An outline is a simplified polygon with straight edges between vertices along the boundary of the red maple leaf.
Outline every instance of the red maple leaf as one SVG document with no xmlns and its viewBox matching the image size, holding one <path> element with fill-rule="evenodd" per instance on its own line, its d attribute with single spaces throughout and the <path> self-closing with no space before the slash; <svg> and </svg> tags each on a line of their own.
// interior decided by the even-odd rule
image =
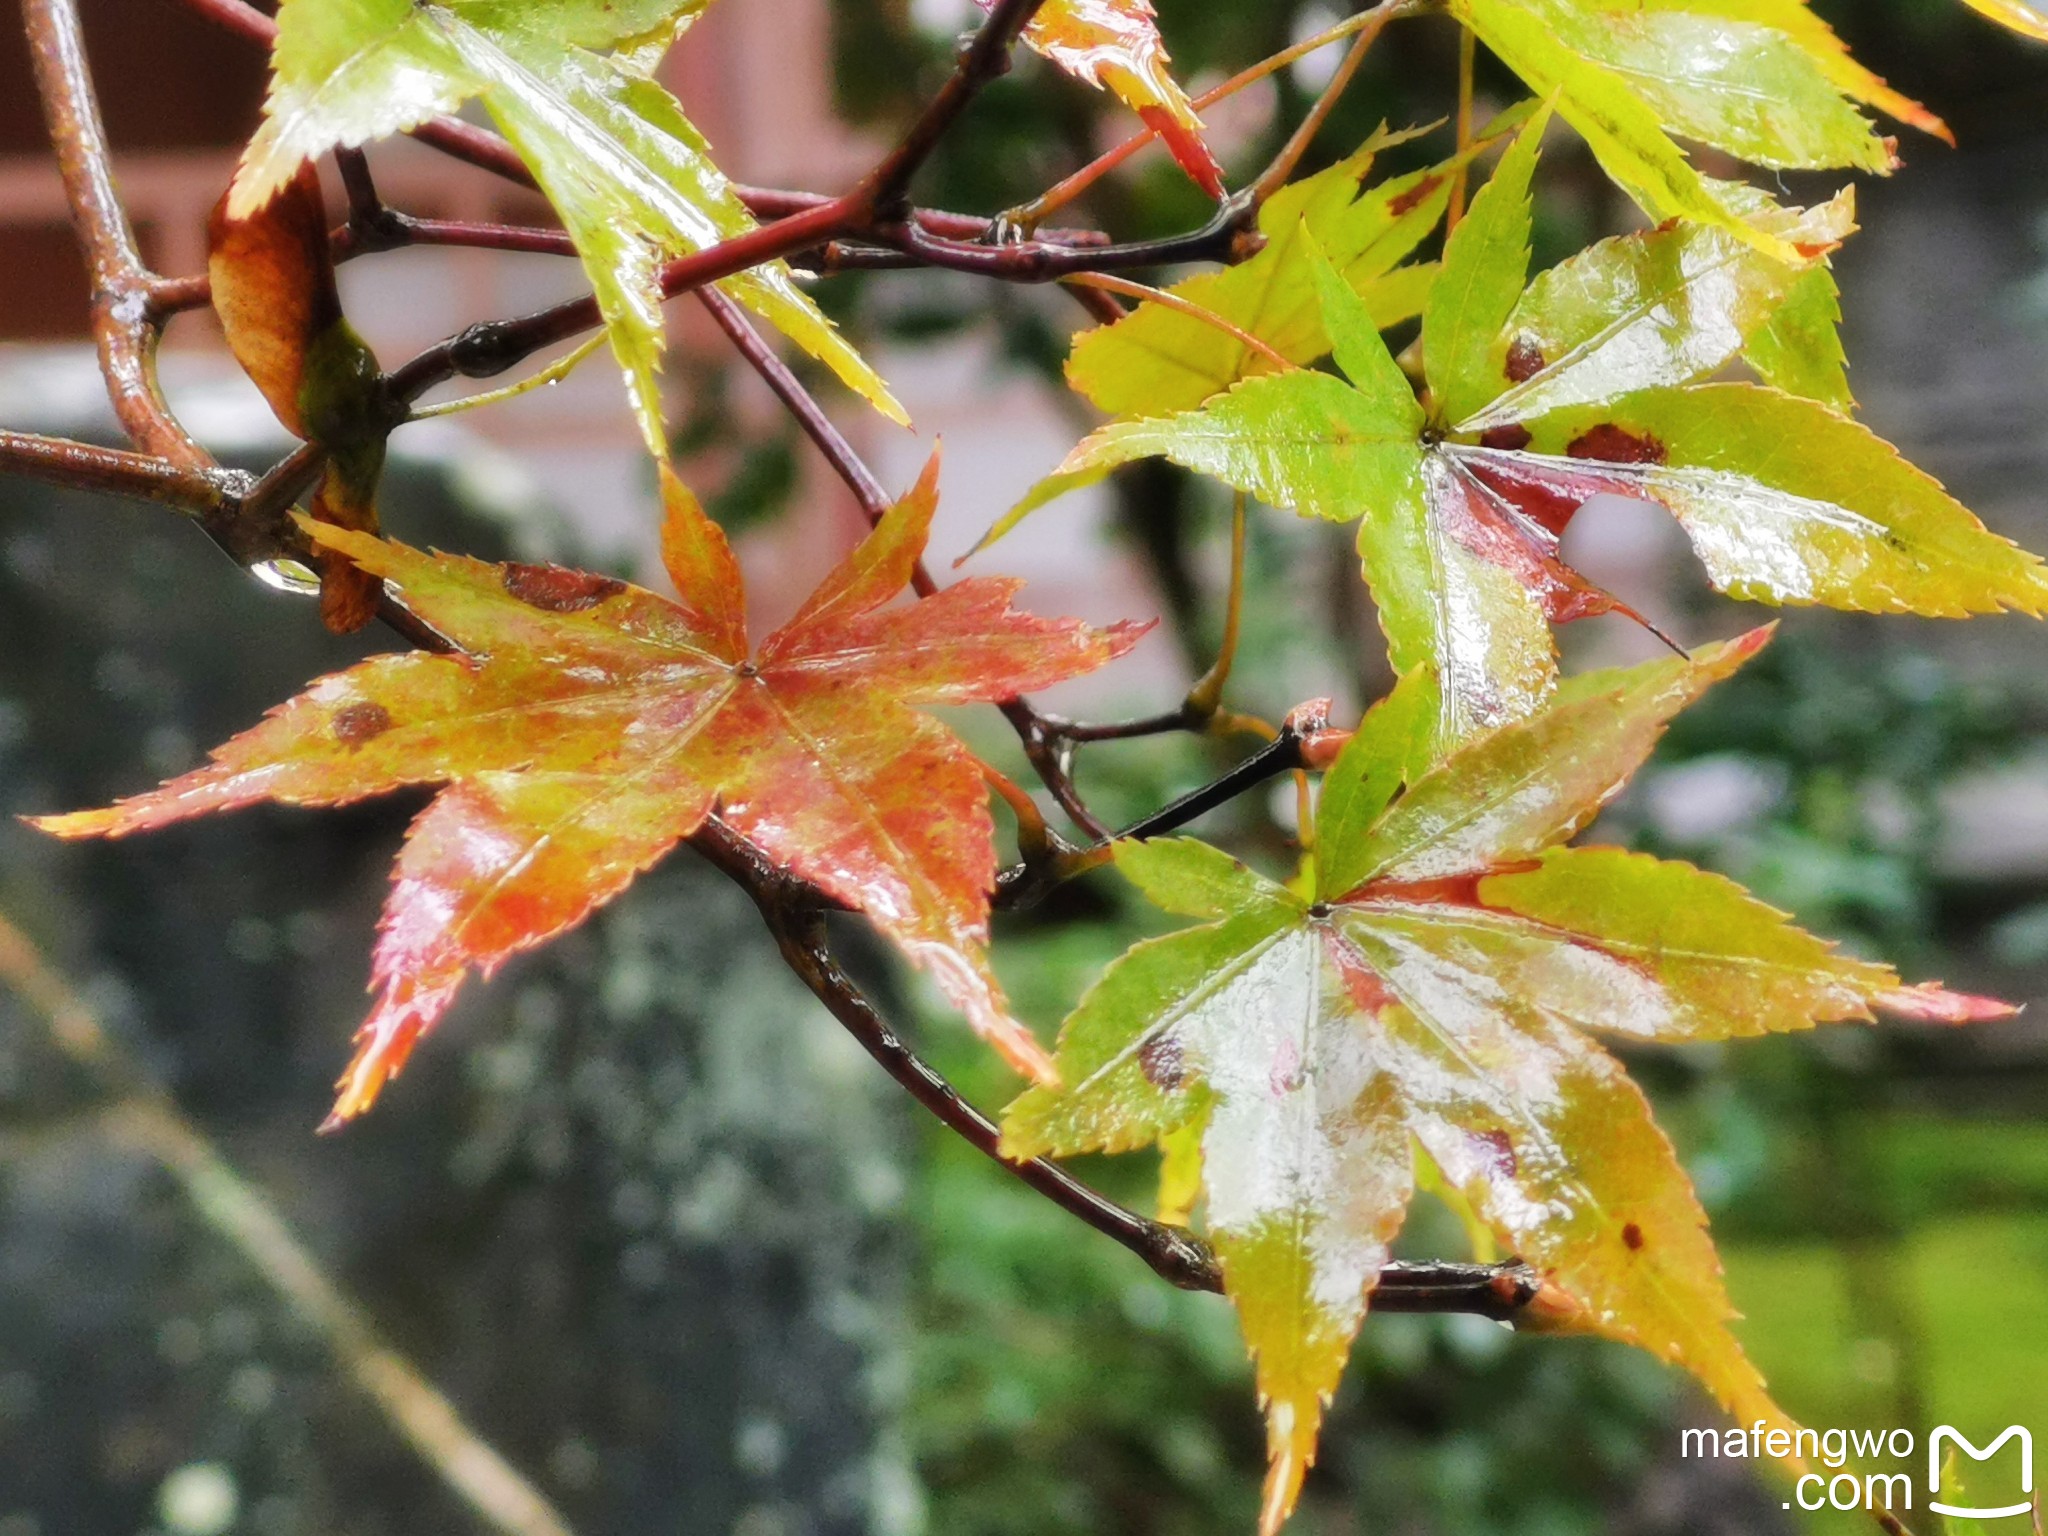
<svg viewBox="0 0 2048 1536">
<path fill-rule="evenodd" d="M 1163 140 L 1179 165 L 1208 195 L 1219 200 L 1226 194 L 1223 172 L 1208 145 L 1200 117 L 1172 73 L 1151 0 L 1047 0 L 1024 32 L 1025 42 L 1075 77 L 1112 90 Z M 993 0 L 979 0 L 985 10 L 993 9 Z"/>
<path fill-rule="evenodd" d="M 365 1111 L 466 979 L 572 927 L 715 814 L 781 868 L 870 917 L 1020 1072 L 1050 1081 L 1050 1058 L 1010 1012 L 984 955 L 996 850 L 981 765 L 946 728 L 908 706 L 1003 700 L 1097 668 L 1129 648 L 1150 625 L 1088 626 L 1013 612 L 1014 580 L 972 578 L 914 605 L 886 607 L 908 584 L 936 507 L 936 456 L 917 486 L 758 650 L 749 652 L 741 574 L 721 531 L 665 468 L 663 556 L 681 601 L 583 571 L 427 554 L 364 534 L 306 522 L 309 535 L 387 582 L 404 605 L 460 647 L 460 654 L 388 654 L 319 680 L 189 774 L 107 809 L 40 819 L 58 836 L 120 835 L 259 801 L 336 806 L 413 783 L 445 786 L 411 827 L 387 902 L 372 966 L 378 1001 L 362 1028 L 329 1125 Z"/>
</svg>

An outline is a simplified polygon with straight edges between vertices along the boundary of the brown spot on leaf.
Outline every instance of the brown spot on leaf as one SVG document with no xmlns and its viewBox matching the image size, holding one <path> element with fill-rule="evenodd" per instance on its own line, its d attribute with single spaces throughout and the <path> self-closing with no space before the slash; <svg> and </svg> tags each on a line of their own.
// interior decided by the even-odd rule
<svg viewBox="0 0 2048 1536">
<path fill-rule="evenodd" d="M 1147 1041 L 1140 1049 L 1138 1058 L 1141 1071 L 1148 1081 L 1162 1090 L 1175 1091 L 1186 1081 L 1187 1071 L 1184 1047 L 1171 1035 L 1159 1035 Z"/>
<path fill-rule="evenodd" d="M 1517 422 L 1489 428 L 1481 437 L 1481 445 L 1485 448 L 1508 451 L 1519 451 L 1527 447 L 1532 440 L 1532 435 L 1527 428 Z"/>
<path fill-rule="evenodd" d="M 390 730 L 394 724 L 391 714 L 383 705 L 374 702 L 362 701 L 344 707 L 334 715 L 330 726 L 334 737 L 345 746 L 358 747 Z"/>
<path fill-rule="evenodd" d="M 1668 449 L 1658 438 L 1646 433 L 1633 433 L 1613 423 L 1603 423 L 1588 430 L 1570 443 L 1566 451 L 1571 457 L 1613 463 L 1644 464 L 1661 464 L 1667 461 Z"/>
<path fill-rule="evenodd" d="M 1540 373 L 1545 366 L 1545 359 L 1539 347 L 1526 337 L 1518 336 L 1511 344 L 1506 355 L 1504 367 L 1505 375 L 1511 383 L 1520 384 Z"/>
<path fill-rule="evenodd" d="M 1444 178 L 1440 175 L 1426 176 L 1413 187 L 1391 200 L 1388 206 L 1390 215 L 1398 217 L 1417 207 L 1442 185 Z"/>
<path fill-rule="evenodd" d="M 1622 1237 L 1625 1244 L 1631 1251 L 1639 1251 L 1644 1247 L 1645 1239 L 1641 1226 L 1631 1221 L 1623 1226 Z"/>
<path fill-rule="evenodd" d="M 557 566 L 508 563 L 503 568 L 502 582 L 507 592 L 519 600 L 542 610 L 559 613 L 581 612 L 624 590 L 627 584 L 616 579 Z"/>
<path fill-rule="evenodd" d="M 1490 1176 L 1501 1178 L 1512 1178 L 1519 1172 L 1519 1161 L 1510 1138 L 1504 1130 L 1468 1133 L 1468 1137 Z"/>
</svg>

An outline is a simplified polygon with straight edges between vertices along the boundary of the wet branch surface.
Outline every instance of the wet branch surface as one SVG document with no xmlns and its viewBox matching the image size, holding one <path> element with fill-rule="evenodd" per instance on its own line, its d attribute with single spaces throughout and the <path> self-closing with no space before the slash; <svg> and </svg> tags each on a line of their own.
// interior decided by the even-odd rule
<svg viewBox="0 0 2048 1536">
<path fill-rule="evenodd" d="M 959 54 L 954 70 L 888 157 L 843 196 L 741 187 L 740 196 L 766 224 L 668 264 L 664 295 L 695 294 L 871 518 L 879 521 L 891 500 L 875 474 L 740 310 L 711 284 L 766 261 L 793 257 L 825 271 L 871 265 L 933 267 L 1023 283 L 1185 261 L 1243 259 L 1263 192 L 1286 176 L 1272 168 L 1200 228 L 1173 238 L 1118 244 L 1091 230 L 1046 230 L 1020 240 L 999 220 L 912 207 L 908 190 L 930 154 L 985 87 L 1008 70 L 1010 49 L 1044 0 L 1001 0 Z M 24 0 L 26 27 L 45 116 L 93 287 L 93 332 L 110 398 L 130 450 L 0 430 L 0 471 L 59 486 L 149 501 L 185 513 L 242 566 L 309 553 L 288 512 L 324 469 L 324 451 L 305 445 L 258 478 L 225 468 L 179 424 L 156 383 L 155 347 L 170 316 L 208 303 L 205 277 L 163 278 L 144 265 L 113 183 L 111 154 L 95 98 L 76 0 Z M 825 936 L 826 898 L 784 873 L 715 817 L 691 842 L 757 902 L 789 967 L 886 1072 L 943 1125 L 1046 1198 L 1133 1252 L 1169 1283 L 1191 1291 L 1220 1292 L 1223 1272 L 1215 1252 L 1193 1232 L 1131 1212 L 1045 1159 L 1004 1159 L 997 1126 L 915 1053 L 840 966 Z M 1047 828 L 1022 795 L 1009 796 L 1026 860 L 1002 876 L 996 903 L 1019 907 L 1099 863 L 1112 832 L 1085 805 L 1071 773 L 1076 747 L 1088 742 L 1211 728 L 1218 715 L 1212 690 L 1156 717 L 1105 725 L 1076 725 L 1015 699 L 1002 708 L 1047 792 L 1095 844 L 1078 847 Z M 454 377 L 489 377 L 601 323 L 594 299 L 581 298 L 532 315 L 475 325 L 416 356 L 385 379 L 391 426 L 402 424 L 420 395 Z M 1469 1313 L 1523 1326 L 1551 1326 L 1557 1302 L 1536 1273 L 1515 1261 L 1497 1265 L 1389 1263 L 1378 1276 L 1373 1305 L 1388 1311 Z M 340 156 L 350 219 L 335 238 L 338 258 L 426 243 L 573 255 L 560 230 L 417 219 L 382 203 L 359 152 Z M 1304 763 L 1304 737 L 1290 723 L 1232 770 L 1124 830 L 1124 837 L 1159 836 Z M 465 122 L 438 118 L 413 135 L 472 166 L 528 186 L 533 180 L 506 140 Z M 264 47 L 275 39 L 275 22 L 242 0 L 182 0 L 187 9 Z M 447 650 L 447 643 L 386 594 L 378 616 L 414 646 Z M 500 1522 L 506 1530 L 554 1531 L 544 1507 Z M 177 1153 L 204 1184 L 211 1150 L 202 1145 Z M 938 585 L 921 565 L 912 584 L 924 596 Z M 1107 295 L 1094 295 L 1100 319 L 1122 313 Z M 307 1293 L 320 1311 L 344 1304 Z M 342 1335 L 368 1328 L 350 1313 Z M 73 1010 L 58 996 L 53 1025 Z"/>
</svg>

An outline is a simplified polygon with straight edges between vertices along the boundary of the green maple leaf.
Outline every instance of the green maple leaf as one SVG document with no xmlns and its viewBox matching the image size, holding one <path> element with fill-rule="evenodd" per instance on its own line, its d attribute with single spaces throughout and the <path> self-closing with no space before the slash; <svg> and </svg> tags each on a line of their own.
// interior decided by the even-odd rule
<svg viewBox="0 0 2048 1536">
<path fill-rule="evenodd" d="M 1162 455 L 1278 507 L 1357 526 L 1360 555 L 1397 670 L 1434 669 L 1440 747 L 1534 710 L 1555 684 L 1552 624 L 1623 608 L 1559 559 L 1559 539 L 1579 507 L 1601 493 L 1659 502 L 1679 519 L 1718 589 L 1749 600 L 1943 616 L 2048 608 L 2048 579 L 2039 560 L 1996 536 L 1889 445 L 1827 404 L 1756 384 L 1699 383 L 1745 353 L 1800 295 L 1811 268 L 1781 262 L 1718 228 L 1681 224 L 1601 243 L 1524 287 L 1540 119 L 1523 132 L 1452 237 L 1422 319 L 1426 404 L 1389 354 L 1364 303 L 1311 248 L 1324 323 L 1343 377 L 1303 370 L 1248 379 L 1196 410 L 1101 427 L 995 528 L 993 538 L 1039 504 L 1139 457 Z M 1821 247 L 1847 228 L 1841 202 L 1815 210 L 1761 213 L 1794 243 Z"/>
<path fill-rule="evenodd" d="M 1178 282 L 1167 291 L 1241 328 L 1293 363 L 1312 363 L 1330 352 L 1308 253 L 1311 241 L 1348 280 L 1383 328 L 1418 315 L 1436 270 L 1433 264 L 1400 264 L 1443 218 L 1457 161 L 1366 185 L 1379 153 L 1413 136 L 1380 131 L 1338 164 L 1284 187 L 1262 206 L 1258 223 L 1265 247 L 1240 264 Z M 1156 414 L 1198 405 L 1238 381 L 1275 370 L 1272 361 L 1232 335 L 1187 313 L 1147 302 L 1116 323 L 1079 335 L 1065 371 L 1072 387 L 1109 415 Z"/>
<path fill-rule="evenodd" d="M 1126 1150 L 1198 1136 L 1205 1218 L 1251 1353 L 1268 1425 L 1270 1466 L 1262 1530 L 1273 1532 L 1291 1509 L 1321 1421 L 1414 1188 L 1415 1147 L 1499 1240 L 1562 1294 L 1569 1327 L 1634 1343 L 1691 1371 L 1741 1423 L 1787 1424 L 1727 1326 L 1733 1314 L 1697 1199 L 1639 1092 L 1587 1030 L 1635 1041 L 1716 1041 L 1870 1016 L 1873 1005 L 1951 1022 L 2003 1016 L 2005 1005 L 1901 984 L 1889 968 L 1846 958 L 1717 875 L 1612 848 L 1562 848 L 1647 757 L 1668 718 L 1759 649 L 1768 630 L 1694 655 L 1573 680 L 1546 711 L 1483 737 L 1419 774 L 1428 729 L 1427 686 L 1413 675 L 1366 720 L 1324 780 L 1309 871 L 1283 886 L 1190 839 L 1119 847 L 1117 867 L 1156 903 L 1201 925 L 1137 945 L 1107 971 L 1064 1025 L 1057 1052 L 1060 1086 L 1028 1090 L 1004 1116 L 1004 1151 L 1014 1157 Z"/>
<path fill-rule="evenodd" d="M 1966 4 L 1983 15 L 2023 35 L 2048 42 L 2048 12 L 2035 0 L 1965 0 Z"/>
<path fill-rule="evenodd" d="M 1849 99 L 1870 103 L 1932 133 L 1947 135 L 1942 122 L 1852 61 L 1831 31 L 1798 0 L 1452 0 L 1451 11 L 1583 136 L 1608 174 L 1656 220 L 1679 217 L 1718 226 L 1784 260 L 1795 254 L 1785 239 L 1749 219 L 1725 186 L 1701 176 L 1670 136 L 1692 139 L 1757 165 L 1775 168 L 1853 168 L 1885 174 L 1895 165 L 1891 148 Z"/>
<path fill-rule="evenodd" d="M 281 6 L 264 122 L 246 151 L 229 200 L 233 217 L 246 217 L 286 185 L 304 162 L 337 146 L 353 146 L 408 129 L 479 97 L 532 170 L 582 257 L 650 452 L 663 453 L 657 370 L 662 344 L 660 270 L 664 262 L 745 233 L 754 223 L 675 100 L 640 67 L 709 4 L 708 0 L 288 0 Z M 893 421 L 907 420 L 885 384 L 796 285 L 783 263 L 768 263 L 724 279 L 719 286 L 826 364 Z"/>
</svg>

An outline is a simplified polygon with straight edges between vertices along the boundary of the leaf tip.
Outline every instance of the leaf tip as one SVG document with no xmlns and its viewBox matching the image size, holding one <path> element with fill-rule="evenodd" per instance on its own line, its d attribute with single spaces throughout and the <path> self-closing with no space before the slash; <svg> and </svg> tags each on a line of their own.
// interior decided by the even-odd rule
<svg viewBox="0 0 2048 1536">
<path fill-rule="evenodd" d="M 1976 1023 L 1998 1021 L 2018 1016 L 2022 1007 L 1993 997 L 1952 992 L 1937 983 L 1931 982 L 1890 990 L 1871 999 L 1875 1006 L 1898 1017 L 1924 1022 L 1961 1026 Z"/>
<path fill-rule="evenodd" d="M 1724 644 L 1715 658 L 1731 669 L 1741 666 L 1761 652 L 1775 637 L 1778 627 L 1777 621 L 1772 621 L 1752 629 Z"/>
<path fill-rule="evenodd" d="M 35 816 L 22 816 L 18 819 L 37 830 L 64 840 L 75 840 L 88 837 L 116 835 L 119 829 L 118 808 L 101 809 Z"/>
<path fill-rule="evenodd" d="M 1005 1046 L 999 1045 L 1005 1056 L 1017 1070 L 1037 1086 L 1056 1090 L 1061 1084 L 1060 1074 L 1052 1058 L 1036 1040 L 1020 1030 L 1018 1038 Z"/>
<path fill-rule="evenodd" d="M 227 220 L 244 220 L 259 212 L 273 200 L 296 172 L 296 167 L 290 172 L 281 174 L 275 164 L 245 159 L 238 166 L 222 204 Z"/>
<path fill-rule="evenodd" d="M 1554 1282 L 1545 1280 L 1513 1319 L 1516 1331 L 1563 1335 L 1592 1333 L 1586 1309 L 1581 1302 Z"/>
<path fill-rule="evenodd" d="M 1096 632 L 1106 645 L 1111 659 L 1122 657 L 1159 626 L 1161 620 L 1156 617 L 1150 619 L 1118 621 Z"/>
<path fill-rule="evenodd" d="M 1269 1461 L 1260 1510 L 1259 1536 L 1277 1536 L 1296 1507 L 1305 1475 L 1314 1458 L 1315 1430 L 1314 1415 L 1307 1426 L 1301 1424 L 1294 1404 L 1280 1399 L 1268 1405 L 1269 1435 Z"/>
<path fill-rule="evenodd" d="M 1223 173 L 1200 128 L 1199 120 L 1192 126 L 1165 105 L 1146 105 L 1138 108 L 1138 116 L 1163 140 L 1177 164 L 1212 200 L 1220 202 L 1228 195 Z"/>
</svg>

